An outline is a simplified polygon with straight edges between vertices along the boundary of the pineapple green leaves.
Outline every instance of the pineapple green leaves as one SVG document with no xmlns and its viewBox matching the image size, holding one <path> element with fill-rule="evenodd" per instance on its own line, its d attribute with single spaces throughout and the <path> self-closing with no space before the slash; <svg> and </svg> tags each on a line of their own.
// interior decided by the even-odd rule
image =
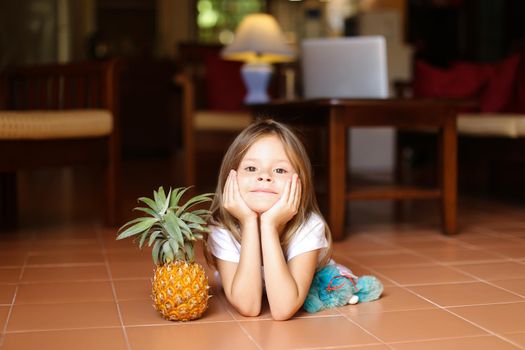
<svg viewBox="0 0 525 350">
<path fill-rule="evenodd" d="M 182 187 L 171 190 L 166 194 L 162 186 L 154 194 L 153 198 L 142 197 L 137 199 L 147 207 L 138 207 L 134 209 L 147 215 L 130 221 L 120 228 L 117 240 L 133 237 L 137 240 L 140 248 L 147 242 L 148 246 L 153 246 L 152 254 L 155 264 L 163 264 L 170 261 L 181 260 L 189 262 L 194 262 L 194 255 L 193 242 L 203 238 L 202 232 L 210 232 L 206 225 L 206 219 L 210 212 L 206 209 L 196 209 L 192 211 L 190 209 L 197 205 L 210 201 L 213 194 L 207 193 L 192 197 L 184 203 L 180 203 L 183 196 L 190 187 Z"/>
</svg>

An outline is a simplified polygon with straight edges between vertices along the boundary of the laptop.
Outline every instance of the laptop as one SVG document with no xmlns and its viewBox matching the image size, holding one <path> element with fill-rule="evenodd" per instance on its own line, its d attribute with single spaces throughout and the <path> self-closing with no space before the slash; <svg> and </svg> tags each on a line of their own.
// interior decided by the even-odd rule
<svg viewBox="0 0 525 350">
<path fill-rule="evenodd" d="M 304 94 L 304 98 L 387 98 L 389 94 L 388 87 L 386 44 L 384 37 L 380 36 L 359 36 L 353 37 L 322 39 L 305 39 L 302 43 L 302 71 Z"/>
</svg>

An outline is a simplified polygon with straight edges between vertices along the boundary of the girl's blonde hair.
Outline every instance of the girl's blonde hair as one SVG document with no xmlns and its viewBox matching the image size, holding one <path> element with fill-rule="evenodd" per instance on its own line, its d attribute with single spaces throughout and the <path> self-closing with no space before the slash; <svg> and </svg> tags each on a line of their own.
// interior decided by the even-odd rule
<svg viewBox="0 0 525 350">
<path fill-rule="evenodd" d="M 230 146 L 225 155 L 222 162 L 214 198 L 211 207 L 211 213 L 210 224 L 216 226 L 223 227 L 232 233 L 237 242 L 241 242 L 242 237 L 238 220 L 223 207 L 223 193 L 226 180 L 231 169 L 237 170 L 241 161 L 250 147 L 263 136 L 274 135 L 279 138 L 292 165 L 297 172 L 301 183 L 301 197 L 297 214 L 287 223 L 281 236 L 281 247 L 286 251 L 294 235 L 300 226 L 309 218 L 312 213 L 316 213 L 324 221 L 325 233 L 329 245 L 325 256 L 319 265 L 324 266 L 330 258 L 331 252 L 331 234 L 328 226 L 324 220 L 318 206 L 312 181 L 312 167 L 304 146 L 295 133 L 287 126 L 271 119 L 262 119 L 255 122 L 243 130 L 236 138 Z M 215 261 L 207 245 L 205 251 L 207 260 L 210 265 L 215 266 Z"/>
</svg>

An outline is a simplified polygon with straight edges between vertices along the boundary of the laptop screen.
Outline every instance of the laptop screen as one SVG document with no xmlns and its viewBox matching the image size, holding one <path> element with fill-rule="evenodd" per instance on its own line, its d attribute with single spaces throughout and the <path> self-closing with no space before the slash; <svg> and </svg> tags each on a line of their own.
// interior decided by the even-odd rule
<svg viewBox="0 0 525 350">
<path fill-rule="evenodd" d="M 388 98 L 388 84 L 386 46 L 384 36 L 361 36 L 353 37 L 326 39 L 307 39 L 302 42 L 302 67 L 304 94 L 304 98 Z"/>
</svg>

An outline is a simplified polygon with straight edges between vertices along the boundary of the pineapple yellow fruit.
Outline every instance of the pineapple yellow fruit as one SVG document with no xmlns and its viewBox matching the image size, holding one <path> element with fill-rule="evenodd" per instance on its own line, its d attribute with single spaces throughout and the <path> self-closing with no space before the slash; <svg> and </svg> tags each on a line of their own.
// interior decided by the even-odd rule
<svg viewBox="0 0 525 350">
<path fill-rule="evenodd" d="M 190 198 L 183 204 L 179 203 L 182 197 L 189 187 L 170 190 L 167 195 L 161 186 L 158 191 L 154 191 L 154 199 L 142 197 L 138 200 L 147 206 L 134 209 L 148 214 L 130 221 L 121 227 L 117 239 L 135 237 L 141 250 L 147 241 L 149 247 L 153 246 L 152 255 L 156 267 L 152 284 L 152 297 L 155 309 L 167 320 L 185 321 L 200 318 L 208 307 L 209 291 L 208 280 L 203 267 L 194 261 L 194 242 L 203 238 L 203 233 L 209 230 L 206 225 L 206 219 L 210 213 L 208 209 L 200 209 L 190 210 L 195 206 L 210 201 L 212 194 L 203 194 Z"/>
</svg>

